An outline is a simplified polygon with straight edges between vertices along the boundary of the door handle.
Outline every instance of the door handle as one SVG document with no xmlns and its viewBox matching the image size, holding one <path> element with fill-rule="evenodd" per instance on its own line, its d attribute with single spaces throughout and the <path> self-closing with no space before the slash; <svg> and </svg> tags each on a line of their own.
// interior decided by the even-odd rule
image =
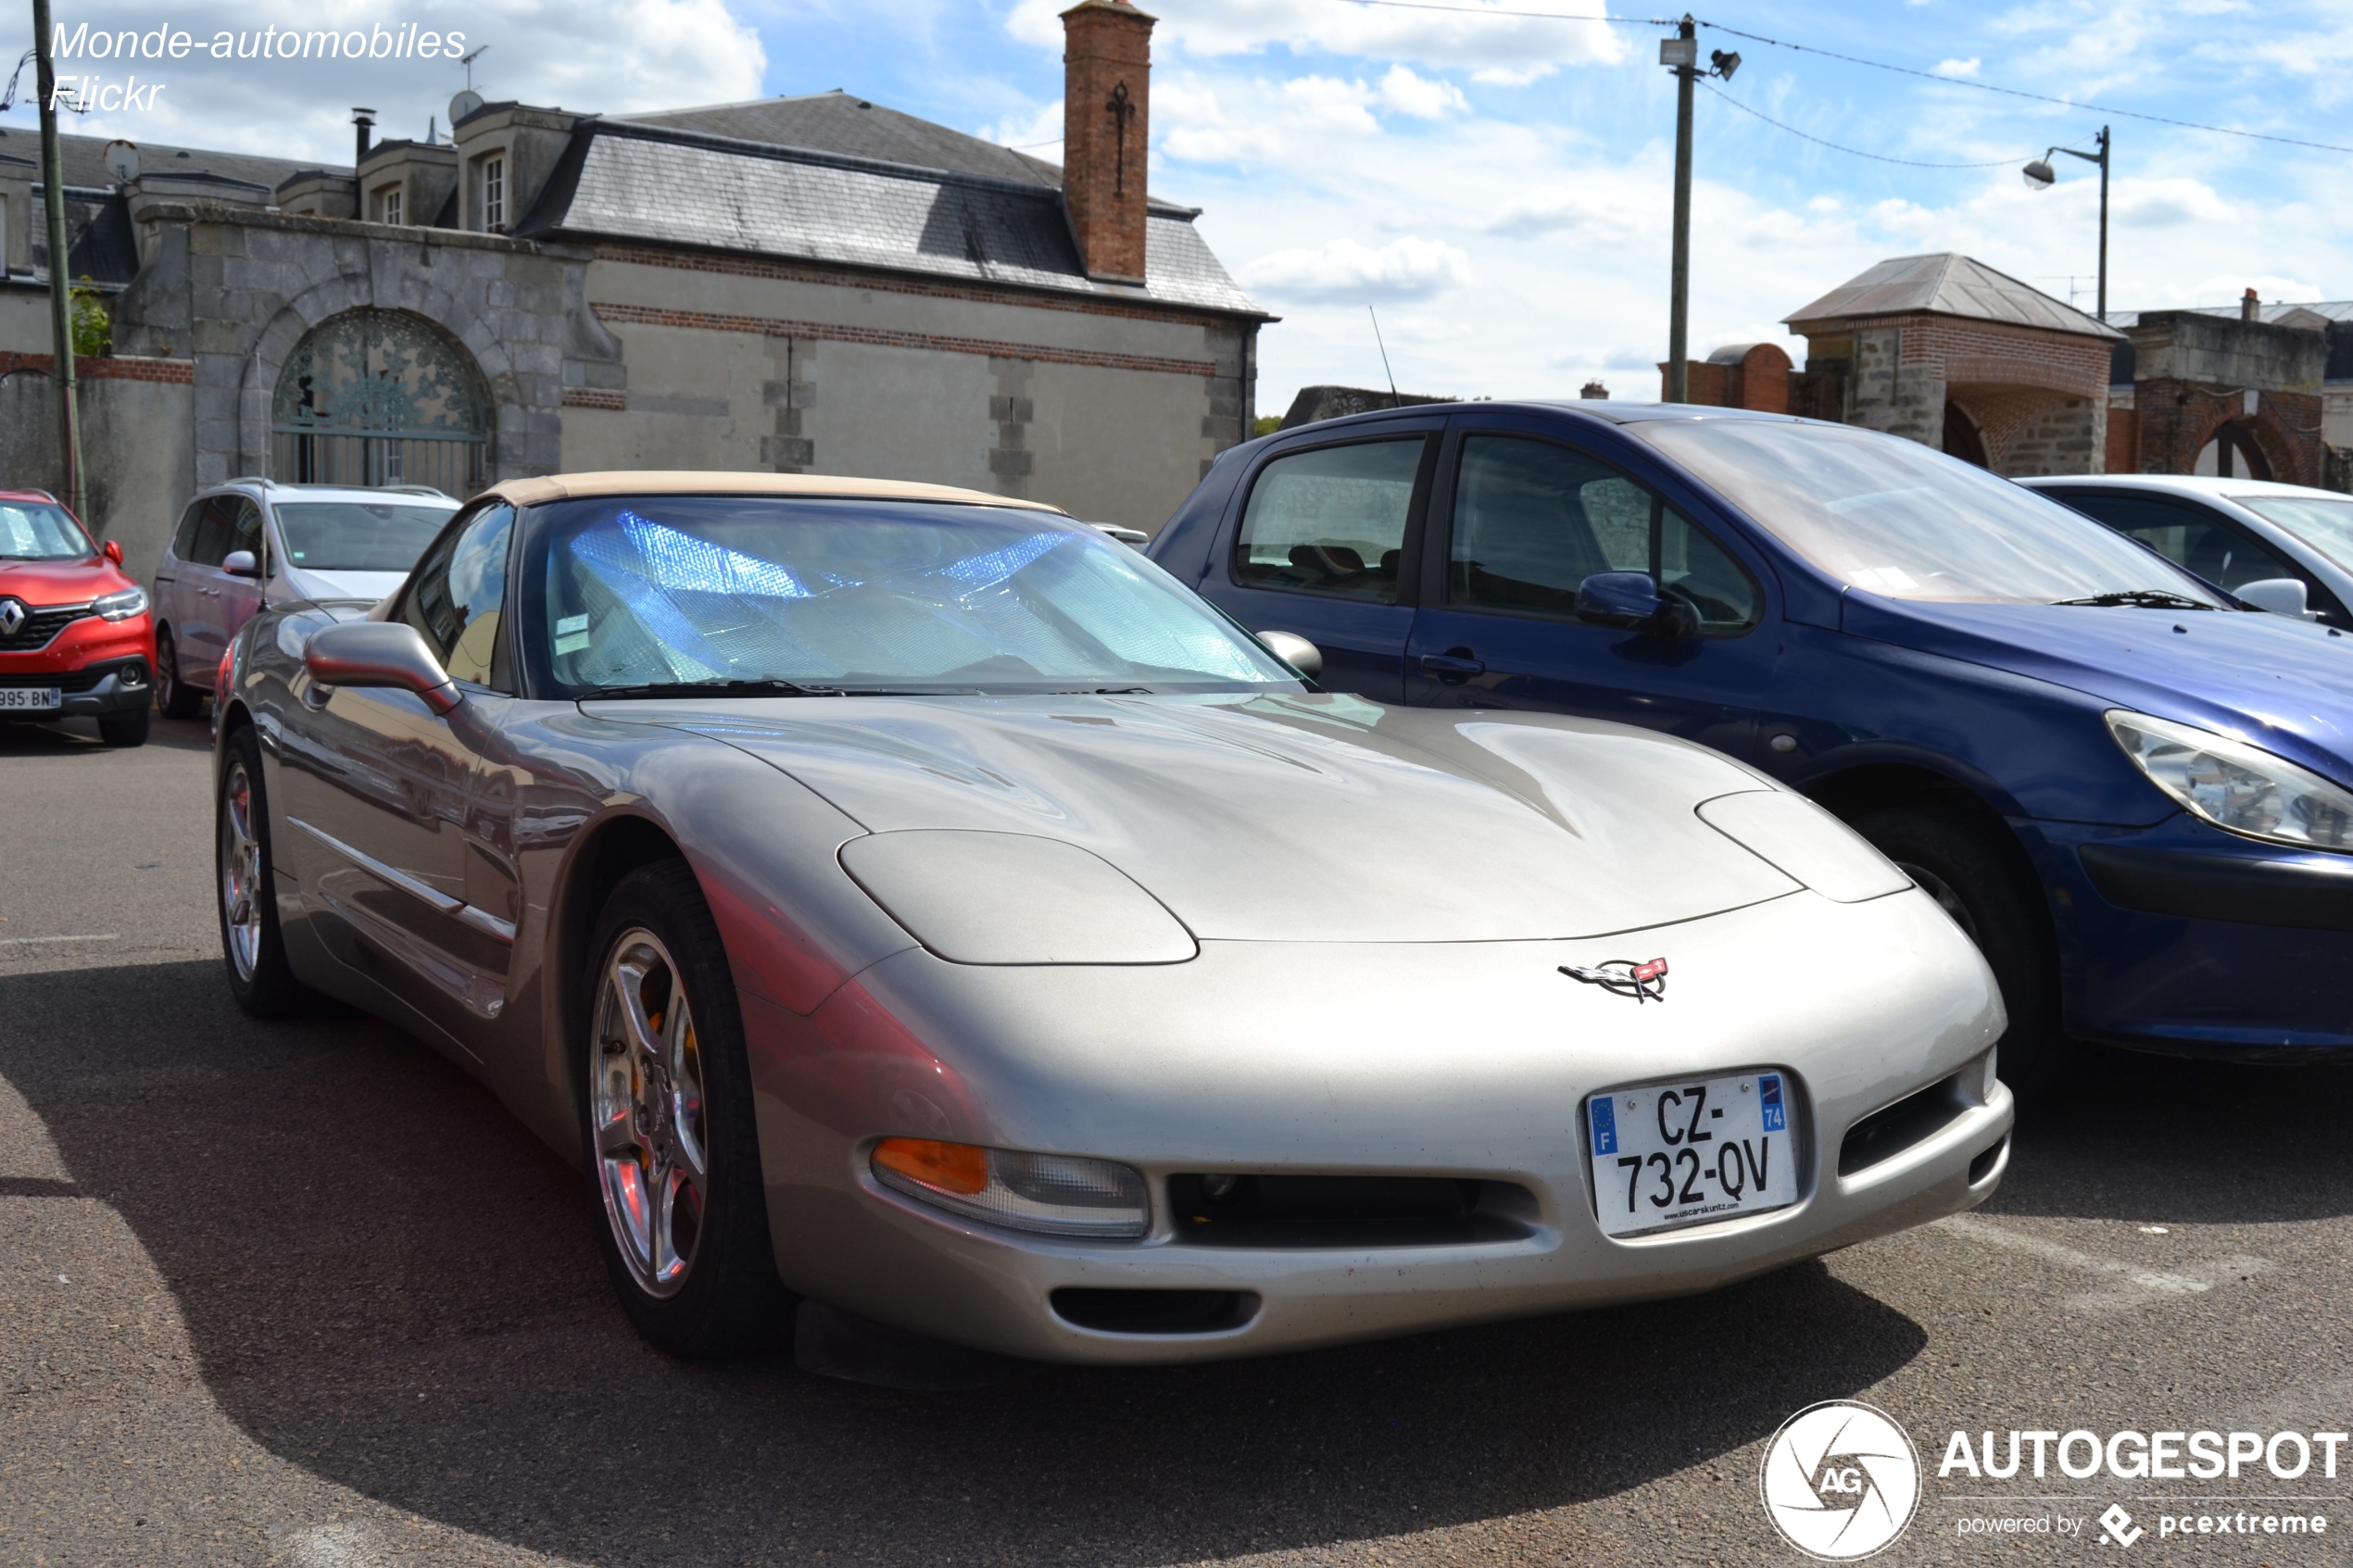
<svg viewBox="0 0 2353 1568">
<path fill-rule="evenodd" d="M 1424 655 L 1420 661 L 1423 671 L 1442 681 L 1461 681 L 1484 673 L 1486 667 L 1466 649 L 1457 649 L 1442 655 Z"/>
</svg>

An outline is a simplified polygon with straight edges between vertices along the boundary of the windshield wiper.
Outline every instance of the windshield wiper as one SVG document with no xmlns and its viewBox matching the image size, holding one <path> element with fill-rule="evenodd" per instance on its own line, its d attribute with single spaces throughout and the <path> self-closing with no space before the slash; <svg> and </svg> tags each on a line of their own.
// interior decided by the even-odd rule
<svg viewBox="0 0 2353 1568">
<path fill-rule="evenodd" d="M 727 679 L 693 682 L 648 683 L 631 685 L 599 688 L 585 696 L 594 698 L 619 698 L 712 696 L 837 696 L 846 695 L 842 688 L 809 685 L 779 679 Z"/>
<path fill-rule="evenodd" d="M 2057 605 L 2145 608 L 2196 610 L 2210 610 L 2217 607 L 2165 590 L 2133 589 L 2052 602 Z"/>
</svg>

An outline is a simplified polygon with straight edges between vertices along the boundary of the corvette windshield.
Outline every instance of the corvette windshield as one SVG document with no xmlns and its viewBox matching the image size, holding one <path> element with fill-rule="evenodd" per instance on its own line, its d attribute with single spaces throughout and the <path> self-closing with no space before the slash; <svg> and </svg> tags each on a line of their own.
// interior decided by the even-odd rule
<svg viewBox="0 0 2353 1568">
<path fill-rule="evenodd" d="M 2016 602 L 2173 602 L 2173 608 L 2221 607 L 2214 594 L 2148 548 L 2057 502 L 1910 440 L 1847 427 L 1725 419 L 1642 421 L 1628 428 L 1688 469 L 1811 563 L 1856 588 L 1892 597 L 1920 600 Z"/>
<path fill-rule="evenodd" d="M 36 560 L 79 559 L 94 554 L 90 541 L 60 508 L 25 501 L 0 501 L 0 559 Z"/>
<path fill-rule="evenodd" d="M 867 691 L 1198 690 L 1293 684 L 1294 678 L 1198 598 L 1131 549 L 1052 513 L 971 505 L 774 496 L 651 496 L 570 501 L 547 508 L 543 616 L 535 633 L 555 685 L 570 694 L 732 683 Z"/>
</svg>

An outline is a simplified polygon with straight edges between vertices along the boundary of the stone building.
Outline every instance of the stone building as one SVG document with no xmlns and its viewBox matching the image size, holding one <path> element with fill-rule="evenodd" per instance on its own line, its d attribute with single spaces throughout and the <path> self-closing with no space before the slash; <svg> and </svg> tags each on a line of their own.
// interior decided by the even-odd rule
<svg viewBox="0 0 2353 1568">
<path fill-rule="evenodd" d="M 73 270 L 112 297 L 114 355 L 82 365 L 93 519 L 145 571 L 189 489 L 232 476 L 433 485 L 460 495 L 504 477 L 611 467 L 767 469 L 929 480 L 1045 499 L 1095 520 L 1155 529 L 1222 451 L 1252 432 L 1260 310 L 1226 273 L 1182 207 L 1147 194 L 1150 18 L 1124 0 L 1084 0 L 1066 12 L 1067 162 L 1062 168 L 838 92 L 622 118 L 509 103 L 465 103 L 447 140 L 367 142 L 349 169 L 148 146 L 127 182 L 106 171 L 97 143 L 66 139 Z M 0 134 L 0 221 L 8 275 L 0 284 L 0 483 L 56 484 L 47 310 L 32 137 Z"/>
<path fill-rule="evenodd" d="M 1801 371 L 1776 344 L 1730 345 L 1686 367 L 1689 400 L 1841 420 L 1906 436 L 2008 476 L 2095 472 L 2235 473 L 2310 485 L 2353 489 L 2353 304 L 2263 307 L 2251 293 L 2243 307 L 2111 314 L 2108 324 L 1966 257 L 1944 254 L 1888 259 L 1785 319 L 1810 350 Z"/>
</svg>

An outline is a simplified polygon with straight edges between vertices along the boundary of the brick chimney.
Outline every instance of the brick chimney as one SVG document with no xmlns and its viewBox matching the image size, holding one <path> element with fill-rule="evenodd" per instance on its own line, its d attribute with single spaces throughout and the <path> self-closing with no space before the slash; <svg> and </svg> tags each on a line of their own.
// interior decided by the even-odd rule
<svg viewBox="0 0 2353 1568">
<path fill-rule="evenodd" d="M 1064 204 L 1085 269 L 1095 279 L 1141 283 L 1146 270 L 1146 180 L 1151 31 L 1156 19 L 1125 0 L 1084 0 L 1061 15 L 1065 28 Z"/>
</svg>

